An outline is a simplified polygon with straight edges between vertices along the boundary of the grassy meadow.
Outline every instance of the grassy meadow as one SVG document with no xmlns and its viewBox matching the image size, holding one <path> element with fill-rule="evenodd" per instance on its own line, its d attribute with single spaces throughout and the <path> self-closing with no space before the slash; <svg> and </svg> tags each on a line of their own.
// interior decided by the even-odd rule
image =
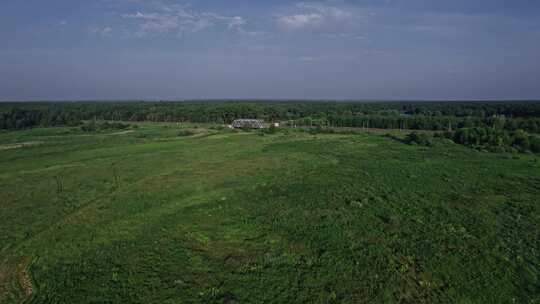
<svg viewBox="0 0 540 304">
<path fill-rule="evenodd" d="M 378 133 L 338 134 L 315 134 L 289 129 L 270 134 L 224 130 L 208 125 L 141 123 L 124 131 L 84 132 L 79 128 L 41 128 L 0 133 L 0 303 L 540 303 L 540 156 L 531 154 L 485 153 L 438 138 L 432 147 L 404 144 L 397 138 Z"/>
</svg>

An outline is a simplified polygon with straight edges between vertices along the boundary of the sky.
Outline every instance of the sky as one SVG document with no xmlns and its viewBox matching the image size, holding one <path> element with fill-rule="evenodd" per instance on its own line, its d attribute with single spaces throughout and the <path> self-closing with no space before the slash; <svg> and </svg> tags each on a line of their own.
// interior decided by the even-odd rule
<svg viewBox="0 0 540 304">
<path fill-rule="evenodd" d="M 32 100 L 121 100 L 133 99 L 156 100 L 213 99 L 290 99 L 429 100 L 540 99 L 540 0 L 334 0 L 310 2 L 277 0 L 256 1 L 249 0 L 1 0 L 0 5 L 0 101 Z"/>
</svg>

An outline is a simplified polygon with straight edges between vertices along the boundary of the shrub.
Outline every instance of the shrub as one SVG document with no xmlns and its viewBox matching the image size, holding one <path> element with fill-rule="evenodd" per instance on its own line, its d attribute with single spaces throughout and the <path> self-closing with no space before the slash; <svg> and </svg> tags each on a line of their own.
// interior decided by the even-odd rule
<svg viewBox="0 0 540 304">
<path fill-rule="evenodd" d="M 444 135 L 450 137 L 457 143 L 481 150 L 488 150 L 492 152 L 509 152 L 513 153 L 518 152 L 529 152 L 540 153 L 540 138 L 534 136 L 530 136 L 525 130 L 517 130 L 512 132 L 491 128 L 478 128 L 463 128 L 458 130 L 451 135 Z"/>
<path fill-rule="evenodd" d="M 532 136 L 531 135 L 529 142 L 530 140 L 530 150 L 535 153 L 540 153 L 540 137 Z"/>
<path fill-rule="evenodd" d="M 102 122 L 91 121 L 86 123 L 85 123 L 81 126 L 81 130 L 84 132 L 96 132 L 110 130 L 122 130 L 127 128 L 131 126 L 129 124 L 125 124 L 118 122 L 106 122 L 108 121 Z"/>
<path fill-rule="evenodd" d="M 277 133 L 278 129 L 272 124 L 268 129 L 266 129 L 268 134 L 273 134 Z"/>
<path fill-rule="evenodd" d="M 221 125 L 213 125 L 208 128 L 212 130 L 216 130 L 220 131 L 225 129 L 225 126 Z"/>
<path fill-rule="evenodd" d="M 279 131 L 278 128 L 274 127 L 275 126 L 271 126 L 268 128 L 258 129 L 257 132 L 258 135 L 263 136 L 267 134 L 275 134 Z"/>
<path fill-rule="evenodd" d="M 529 136 L 526 131 L 520 130 L 518 130 L 513 134 L 512 139 L 513 137 L 512 146 L 513 146 L 520 150 L 529 150 L 530 146 Z"/>
<path fill-rule="evenodd" d="M 95 132 L 97 129 L 96 124 L 93 120 L 92 122 L 83 124 L 81 127 L 81 130 L 84 132 Z"/>
<path fill-rule="evenodd" d="M 431 134 L 423 133 L 412 132 L 406 136 L 405 141 L 406 143 L 414 145 L 415 144 L 426 146 L 432 146 L 433 144 L 433 137 Z"/>
<path fill-rule="evenodd" d="M 188 130 L 182 130 L 178 132 L 177 136 L 183 137 L 192 136 L 196 134 L 194 131 Z"/>
</svg>

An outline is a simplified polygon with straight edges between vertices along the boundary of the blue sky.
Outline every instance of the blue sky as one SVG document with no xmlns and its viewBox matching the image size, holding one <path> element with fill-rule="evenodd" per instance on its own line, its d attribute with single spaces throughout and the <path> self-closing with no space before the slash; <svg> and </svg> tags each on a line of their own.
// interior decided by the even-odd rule
<svg viewBox="0 0 540 304">
<path fill-rule="evenodd" d="M 0 100 L 151 99 L 231 98 L 360 99 L 540 99 L 540 0 L 335 0 L 310 2 L 277 0 L 273 1 L 235 0 L 219 1 L 131 0 L 2 0 L 0 4 Z"/>
</svg>

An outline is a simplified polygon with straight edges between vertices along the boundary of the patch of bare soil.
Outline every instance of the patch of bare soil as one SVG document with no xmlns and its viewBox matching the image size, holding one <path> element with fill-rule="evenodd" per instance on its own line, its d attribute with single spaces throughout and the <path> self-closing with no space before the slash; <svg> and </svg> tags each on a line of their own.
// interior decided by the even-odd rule
<svg viewBox="0 0 540 304">
<path fill-rule="evenodd" d="M 128 131 L 124 131 L 108 134 L 109 135 L 122 135 L 132 133 L 135 131 L 133 130 L 126 130 Z"/>
<path fill-rule="evenodd" d="M 9 144 L 0 145 L 0 151 L 7 150 L 15 149 L 32 146 L 40 144 L 42 142 L 33 141 L 31 142 L 25 142 Z"/>
<path fill-rule="evenodd" d="M 17 271 L 19 283 L 23 291 L 26 298 L 29 298 L 33 293 L 33 287 L 32 283 L 31 278 L 28 271 L 29 261 L 29 259 L 24 259 L 18 266 L 18 271 Z"/>
<path fill-rule="evenodd" d="M 0 302 L 3 302 L 14 290 L 15 286 L 20 286 L 22 294 L 26 300 L 31 297 L 34 291 L 32 283 L 30 276 L 28 272 L 28 267 L 30 262 L 30 258 L 25 258 L 18 264 L 4 264 L 0 265 Z"/>
</svg>

